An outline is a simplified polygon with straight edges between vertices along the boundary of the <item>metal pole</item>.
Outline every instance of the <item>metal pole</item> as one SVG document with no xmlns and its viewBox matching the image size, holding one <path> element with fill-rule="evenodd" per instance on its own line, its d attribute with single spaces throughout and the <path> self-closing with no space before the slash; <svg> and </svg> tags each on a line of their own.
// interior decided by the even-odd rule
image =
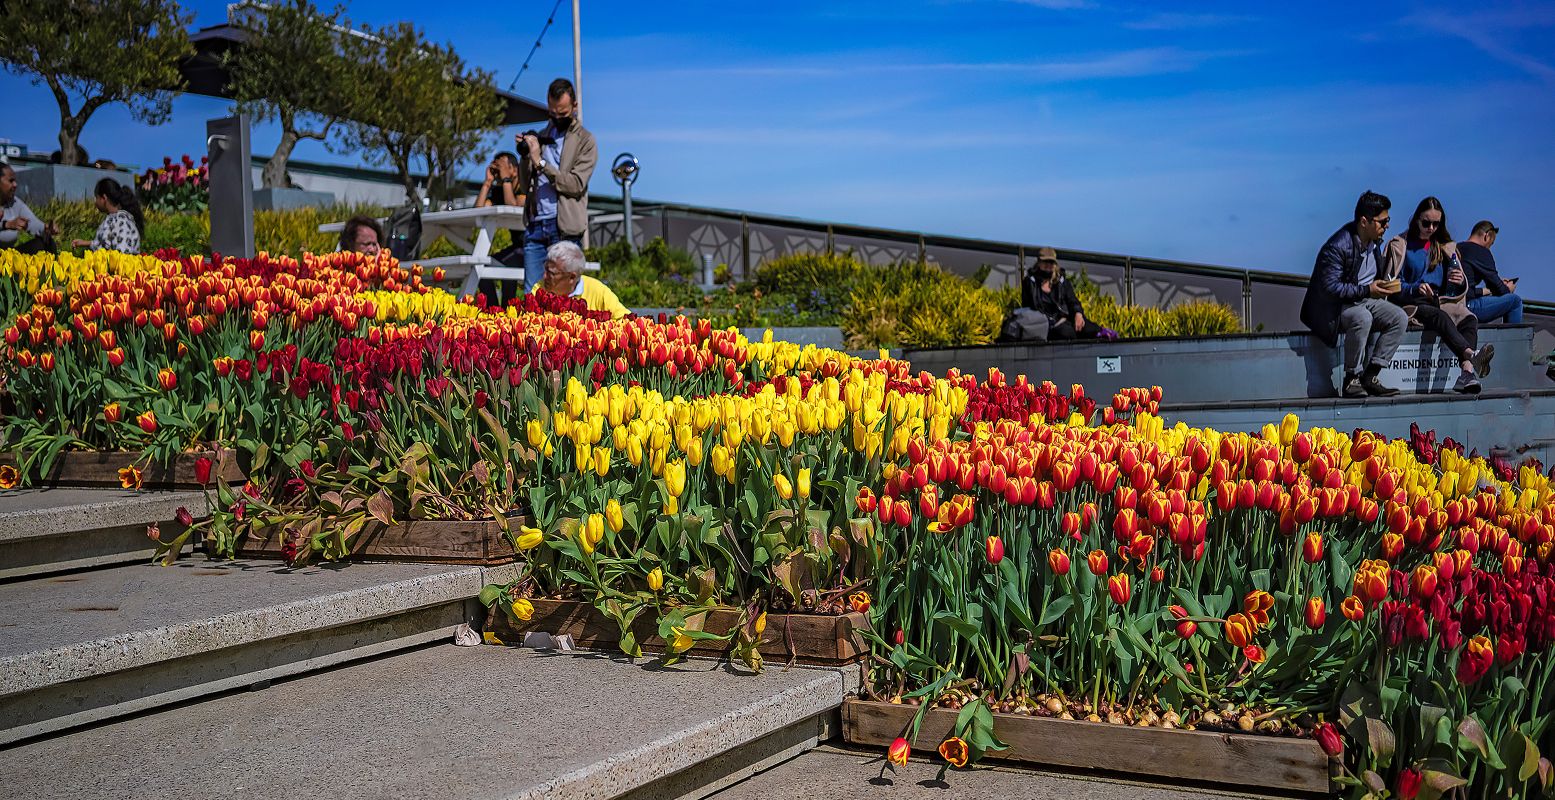
<svg viewBox="0 0 1555 800">
<path fill-rule="evenodd" d="M 926 246 L 925 237 L 920 233 L 918 240 L 918 261 L 920 265 L 926 264 Z"/>
<path fill-rule="evenodd" d="M 835 235 L 833 225 L 829 224 L 828 223 L 827 228 L 826 251 L 828 255 L 835 255 Z"/>
<path fill-rule="evenodd" d="M 579 4 L 581 0 L 572 0 L 573 50 L 574 82 L 574 92 L 578 107 L 575 110 L 575 115 L 580 124 L 583 120 L 582 104 L 581 51 L 581 34 Z"/>
<path fill-rule="evenodd" d="M 1252 306 L 1253 296 L 1253 286 L 1251 272 L 1244 273 L 1243 292 L 1243 328 L 1250 330 L 1252 327 L 1252 318 L 1253 310 Z"/>
<path fill-rule="evenodd" d="M 750 274 L 750 238 L 748 218 L 744 215 L 741 215 L 741 278 L 747 278 Z"/>
<path fill-rule="evenodd" d="M 624 182 L 623 187 L 623 197 L 624 213 L 623 226 L 625 239 L 628 245 L 629 252 L 635 253 L 635 241 L 633 233 L 632 201 L 631 197 L 630 182 Z"/>
<path fill-rule="evenodd" d="M 1134 302 L 1134 286 L 1132 257 L 1125 257 L 1124 264 L 1124 300 L 1126 305 L 1132 305 Z"/>
</svg>

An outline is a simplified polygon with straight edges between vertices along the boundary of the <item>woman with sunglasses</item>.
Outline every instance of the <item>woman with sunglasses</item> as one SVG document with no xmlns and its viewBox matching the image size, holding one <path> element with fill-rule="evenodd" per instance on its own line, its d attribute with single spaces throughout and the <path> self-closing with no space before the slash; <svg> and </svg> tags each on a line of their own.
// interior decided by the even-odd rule
<svg viewBox="0 0 1555 800">
<path fill-rule="evenodd" d="M 1460 360 L 1461 373 L 1453 387 L 1456 392 L 1477 395 L 1482 388 L 1479 379 L 1489 375 L 1494 349 L 1490 344 L 1479 349 L 1477 342 L 1477 320 L 1466 306 L 1467 285 L 1456 247 L 1448 231 L 1444 211 L 1438 198 L 1426 197 L 1417 207 L 1406 231 L 1389 242 L 1380 274 L 1386 278 L 1399 280 L 1402 289 L 1390 299 L 1404 307 L 1413 322 L 1438 334 Z"/>
</svg>

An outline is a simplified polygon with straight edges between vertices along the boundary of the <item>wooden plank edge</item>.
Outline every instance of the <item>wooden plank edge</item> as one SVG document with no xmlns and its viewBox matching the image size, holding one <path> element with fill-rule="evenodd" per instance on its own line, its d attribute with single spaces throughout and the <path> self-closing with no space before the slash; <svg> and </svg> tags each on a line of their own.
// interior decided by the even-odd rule
<svg viewBox="0 0 1555 800">
<path fill-rule="evenodd" d="M 994 714 L 996 735 L 1011 745 L 1010 750 L 987 753 L 986 758 L 1011 763 L 1076 768 L 1155 778 L 1182 779 L 1222 785 L 1284 790 L 1316 795 L 1332 792 L 1330 761 L 1315 740 L 1218 732 L 1148 728 L 998 713 Z M 844 740 L 851 744 L 886 747 L 906 732 L 917 707 L 855 698 L 845 699 L 842 710 Z M 935 708 L 926 715 L 915 747 L 932 750 L 952 732 L 957 711 Z M 1203 750 L 1200 757 L 1150 758 L 1148 748 L 1163 745 L 1175 750 Z M 1104 762 L 1093 755 L 1109 750 L 1128 751 L 1136 755 L 1125 762 Z M 1048 746 L 1022 746 L 1021 739 L 1042 739 Z M 1247 768 L 1247 761 L 1258 761 L 1257 768 Z M 1066 750 L 1082 754 L 1069 757 Z"/>
</svg>

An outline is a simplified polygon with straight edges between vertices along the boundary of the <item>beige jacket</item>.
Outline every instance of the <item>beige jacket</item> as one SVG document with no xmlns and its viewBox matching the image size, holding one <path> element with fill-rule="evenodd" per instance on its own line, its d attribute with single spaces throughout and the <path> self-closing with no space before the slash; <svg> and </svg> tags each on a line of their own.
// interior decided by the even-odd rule
<svg viewBox="0 0 1555 800">
<path fill-rule="evenodd" d="M 1389 241 L 1383 253 L 1383 263 L 1379 265 L 1378 274 L 1379 279 L 1399 279 L 1403 268 L 1407 247 L 1406 236 L 1398 235 Z M 1452 296 L 1440 298 L 1439 306 L 1455 324 L 1472 315 L 1466 304 L 1466 292 Z M 1441 246 L 1444 258 L 1456 255 L 1456 243 L 1449 242 Z M 1415 319 L 1416 305 L 1402 305 L 1413 325 L 1420 326 L 1419 322 Z"/>
<path fill-rule="evenodd" d="M 543 165 L 542 170 L 554 184 L 558 197 L 557 227 L 565 236 L 581 236 L 587 228 L 587 193 L 590 179 L 598 161 L 597 146 L 593 135 L 575 119 L 565 135 L 559 168 Z M 525 225 L 532 221 L 538 197 L 532 189 L 535 178 L 530 160 L 526 158 L 520 161 L 519 185 L 530 188 L 525 207 Z"/>
</svg>

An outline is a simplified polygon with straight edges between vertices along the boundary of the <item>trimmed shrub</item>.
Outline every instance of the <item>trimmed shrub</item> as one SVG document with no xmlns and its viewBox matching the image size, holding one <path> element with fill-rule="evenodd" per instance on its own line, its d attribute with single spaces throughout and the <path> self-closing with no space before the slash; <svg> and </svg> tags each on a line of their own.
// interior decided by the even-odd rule
<svg viewBox="0 0 1555 800">
<path fill-rule="evenodd" d="M 842 316 L 841 325 L 851 347 L 864 348 L 897 346 L 922 347 L 988 344 L 997 337 L 1010 300 L 1009 291 L 988 291 L 972 282 L 931 265 L 905 262 L 900 264 L 863 270 L 856 279 L 849 306 Z"/>
</svg>

